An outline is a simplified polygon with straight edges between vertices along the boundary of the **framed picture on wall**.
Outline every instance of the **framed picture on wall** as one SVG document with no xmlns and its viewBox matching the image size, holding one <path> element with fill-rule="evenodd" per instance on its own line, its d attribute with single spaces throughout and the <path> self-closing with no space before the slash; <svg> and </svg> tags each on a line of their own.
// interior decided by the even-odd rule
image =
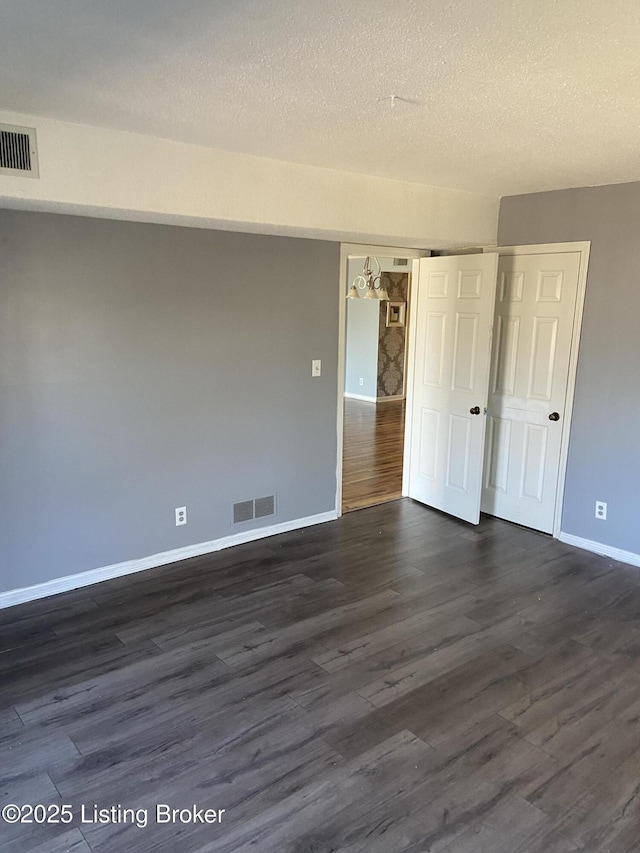
<svg viewBox="0 0 640 853">
<path fill-rule="evenodd" d="M 406 306 L 406 302 L 394 302 L 388 301 L 387 306 L 386 327 L 405 327 Z"/>
</svg>

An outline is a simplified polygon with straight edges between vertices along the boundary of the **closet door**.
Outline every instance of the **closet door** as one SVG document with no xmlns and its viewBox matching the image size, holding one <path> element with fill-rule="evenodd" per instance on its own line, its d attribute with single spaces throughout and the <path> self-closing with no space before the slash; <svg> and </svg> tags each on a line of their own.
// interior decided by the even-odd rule
<svg viewBox="0 0 640 853">
<path fill-rule="evenodd" d="M 567 383 L 581 256 L 579 252 L 561 252 L 550 254 L 522 254 L 501 256 L 499 261 L 496 315 L 489 401 L 489 418 L 482 503 L 482 511 L 528 527 L 549 533 L 553 532 L 567 394 Z"/>
</svg>

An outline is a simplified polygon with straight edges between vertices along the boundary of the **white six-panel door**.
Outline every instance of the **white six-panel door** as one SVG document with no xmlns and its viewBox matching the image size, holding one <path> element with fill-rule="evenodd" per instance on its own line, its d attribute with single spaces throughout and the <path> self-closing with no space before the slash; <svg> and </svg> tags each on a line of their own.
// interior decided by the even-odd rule
<svg viewBox="0 0 640 853">
<path fill-rule="evenodd" d="M 501 256 L 499 262 L 489 404 L 489 417 L 481 511 L 545 532 L 553 531 L 567 388 L 567 379 L 581 255 L 578 251 L 563 253 Z"/>
<path fill-rule="evenodd" d="M 480 509 L 491 342 L 498 254 L 481 254 L 420 259 L 415 303 L 412 383 L 410 391 L 411 404 L 407 411 L 408 469 L 407 494 L 412 498 L 473 523 L 479 522 Z"/>
</svg>

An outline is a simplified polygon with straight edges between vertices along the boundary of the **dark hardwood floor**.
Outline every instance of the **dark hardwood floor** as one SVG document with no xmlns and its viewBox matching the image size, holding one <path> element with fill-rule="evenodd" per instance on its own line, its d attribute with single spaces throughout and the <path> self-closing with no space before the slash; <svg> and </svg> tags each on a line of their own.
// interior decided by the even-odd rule
<svg viewBox="0 0 640 853">
<path fill-rule="evenodd" d="M 405 400 L 375 403 L 344 398 L 343 482 L 342 511 L 346 512 L 398 499 L 402 496 L 402 480 L 405 410 Z"/>
<path fill-rule="evenodd" d="M 340 520 L 0 612 L 0 804 L 72 804 L 74 820 L 68 825 L 0 824 L 0 849 L 5 853 L 165 851 L 180 853 L 427 853 L 630 853 L 640 850 L 640 571 L 488 517 L 476 529 L 404 499 L 344 516 Z M 226 809 L 220 824 L 156 823 L 155 804 Z M 130 823 L 81 823 L 80 805 L 108 808 L 150 809 L 146 828 Z"/>
</svg>

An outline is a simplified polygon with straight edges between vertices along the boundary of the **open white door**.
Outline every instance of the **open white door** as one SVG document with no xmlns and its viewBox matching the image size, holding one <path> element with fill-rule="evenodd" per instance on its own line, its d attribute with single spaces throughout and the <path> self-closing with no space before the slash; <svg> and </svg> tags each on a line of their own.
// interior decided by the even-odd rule
<svg viewBox="0 0 640 853">
<path fill-rule="evenodd" d="M 407 413 L 406 440 L 408 457 L 406 491 L 409 497 L 475 524 L 479 523 L 492 329 L 498 259 L 498 254 L 476 254 L 420 259 L 413 322 L 413 368 L 410 383 Z"/>
</svg>

